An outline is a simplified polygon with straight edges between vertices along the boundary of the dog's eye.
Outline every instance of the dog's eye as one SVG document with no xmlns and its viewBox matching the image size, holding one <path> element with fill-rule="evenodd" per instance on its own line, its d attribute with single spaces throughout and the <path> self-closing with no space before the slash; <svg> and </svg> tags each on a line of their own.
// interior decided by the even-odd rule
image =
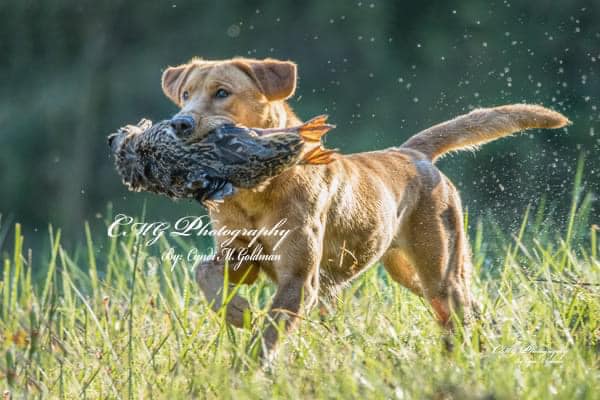
<svg viewBox="0 0 600 400">
<path fill-rule="evenodd" d="M 229 96 L 230 94 L 227 90 L 223 89 L 218 89 L 215 94 L 215 97 L 218 98 L 225 98 Z"/>
<path fill-rule="evenodd" d="M 182 95 L 182 99 L 185 101 L 187 101 L 189 98 L 189 93 L 188 91 L 184 91 Z"/>
</svg>

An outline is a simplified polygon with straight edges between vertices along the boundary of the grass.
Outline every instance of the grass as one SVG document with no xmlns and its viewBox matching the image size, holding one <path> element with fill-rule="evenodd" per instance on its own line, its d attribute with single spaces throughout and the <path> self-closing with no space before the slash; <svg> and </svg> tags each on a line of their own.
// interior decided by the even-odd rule
<svg viewBox="0 0 600 400">
<path fill-rule="evenodd" d="M 5 255 L 3 276 L 0 285 L 0 331 L 3 357 L 0 363 L 0 377 L 6 398 L 311 398 L 549 399 L 598 399 L 600 338 L 600 262 L 598 256 L 598 227 L 588 224 L 591 196 L 584 196 L 577 183 L 573 198 L 573 205 L 564 230 L 557 229 L 542 208 L 525 212 L 519 231 L 507 236 L 496 223 L 479 221 L 473 224 L 471 237 L 476 271 L 473 288 L 487 315 L 484 322 L 476 323 L 468 339 L 460 340 L 452 353 L 443 352 L 441 334 L 424 302 L 388 279 L 381 267 L 371 269 L 344 291 L 335 312 L 322 318 L 316 310 L 308 315 L 298 329 L 284 340 L 272 369 L 263 372 L 245 350 L 252 332 L 227 328 L 221 314 L 211 312 L 193 280 L 189 264 L 174 267 L 158 258 L 159 252 L 175 245 L 183 254 L 190 244 L 161 239 L 154 254 L 131 236 L 107 239 L 105 231 L 94 232 L 85 225 L 85 244 L 70 254 L 62 247 L 60 231 L 49 229 L 50 254 L 38 258 L 25 251 L 19 224 L 15 226 L 13 255 Z M 263 279 L 259 284 L 239 289 L 250 299 L 256 314 L 263 317 L 275 288 Z"/>
</svg>

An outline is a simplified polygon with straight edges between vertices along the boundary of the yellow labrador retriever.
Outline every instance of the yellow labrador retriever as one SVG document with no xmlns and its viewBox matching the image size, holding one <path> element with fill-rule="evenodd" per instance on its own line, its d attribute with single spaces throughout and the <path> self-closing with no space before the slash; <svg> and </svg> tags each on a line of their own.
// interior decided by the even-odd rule
<svg viewBox="0 0 600 400">
<path fill-rule="evenodd" d="M 433 163 L 447 152 L 475 148 L 484 143 L 530 128 L 561 128 L 570 122 L 563 115 L 537 105 L 516 104 L 476 110 L 420 132 L 400 146 L 378 151 L 341 156 L 330 164 L 319 166 L 297 166 L 281 174 L 260 190 L 240 190 L 210 212 L 213 228 L 252 229 L 276 226 L 279 221 L 285 221 L 285 228 L 292 230 L 284 241 L 274 250 L 279 237 L 264 236 L 252 243 L 249 237 L 237 237 L 228 246 L 240 254 L 251 254 L 257 247 L 266 254 L 278 254 L 276 259 L 243 262 L 238 268 L 228 267 L 229 282 L 251 284 L 262 270 L 278 287 L 269 316 L 271 320 L 263 330 L 261 355 L 265 356 L 276 346 L 282 324 L 287 331 L 294 327 L 302 313 L 314 306 L 320 295 L 328 296 L 380 260 L 392 278 L 429 302 L 442 326 L 451 329 L 451 316 L 453 312 L 466 323 L 472 318 L 477 307 L 470 290 L 471 259 L 458 190 Z M 301 122 L 286 102 L 295 92 L 297 65 L 288 61 L 235 58 L 221 61 L 194 59 L 186 64 L 165 69 L 162 78 L 163 92 L 182 109 L 172 120 L 173 126 L 197 139 L 224 122 L 234 122 L 247 126 L 264 128 L 292 126 Z M 197 265 L 197 280 L 207 299 L 217 308 L 221 307 L 225 262 L 213 261 Z M 227 321 L 241 327 L 248 304 L 241 296 L 236 296 L 227 304 Z M 217 245 L 230 241 L 229 237 L 217 237 Z"/>
</svg>

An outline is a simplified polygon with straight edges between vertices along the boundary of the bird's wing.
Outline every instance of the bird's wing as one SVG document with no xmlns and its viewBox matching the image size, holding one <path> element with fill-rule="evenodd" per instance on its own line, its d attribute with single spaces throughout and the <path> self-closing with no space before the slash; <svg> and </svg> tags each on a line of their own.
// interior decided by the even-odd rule
<svg viewBox="0 0 600 400">
<path fill-rule="evenodd" d="M 261 158 L 265 158 L 272 157 L 272 151 L 267 144 L 258 137 L 252 135 L 247 128 L 234 127 L 231 129 L 222 129 L 219 135 L 211 135 L 207 139 L 214 144 L 214 151 L 217 159 L 225 164 L 242 164 L 247 162 L 250 157 Z"/>
</svg>

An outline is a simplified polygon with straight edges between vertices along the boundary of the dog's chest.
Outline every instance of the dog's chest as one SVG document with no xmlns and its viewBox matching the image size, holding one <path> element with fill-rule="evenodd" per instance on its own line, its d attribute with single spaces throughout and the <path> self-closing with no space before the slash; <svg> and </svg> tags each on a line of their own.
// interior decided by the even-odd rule
<svg viewBox="0 0 600 400">
<path fill-rule="evenodd" d="M 272 212 L 273 208 L 268 205 L 268 202 L 258 203 L 257 200 L 249 198 L 251 196 L 240 196 L 236 195 L 234 199 L 230 199 L 219 205 L 217 209 L 210 212 L 211 220 L 214 229 L 224 228 L 229 231 L 234 231 L 239 230 L 251 233 L 255 231 L 268 230 L 278 223 Z M 266 249 L 270 248 L 271 243 L 263 236 L 256 241 Z M 253 238 L 249 237 L 242 240 L 250 242 Z M 267 213 L 265 210 L 272 211 Z M 217 238 L 218 242 L 221 239 Z"/>
</svg>

